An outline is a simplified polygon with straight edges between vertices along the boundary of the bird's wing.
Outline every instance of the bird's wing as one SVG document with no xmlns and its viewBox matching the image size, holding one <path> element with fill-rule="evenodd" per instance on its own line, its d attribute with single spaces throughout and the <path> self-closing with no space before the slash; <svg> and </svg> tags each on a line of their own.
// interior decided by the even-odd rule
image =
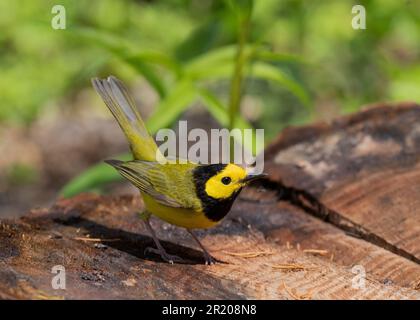
<svg viewBox="0 0 420 320">
<path fill-rule="evenodd" d="M 158 202 L 166 206 L 184 208 L 190 208 L 196 210 L 201 210 L 201 203 L 195 194 L 195 186 L 192 177 L 193 164 L 160 164 L 156 162 L 141 161 L 137 160 L 125 162 L 114 160 L 106 161 L 113 166 L 126 178 L 143 192 L 153 197 Z"/>
</svg>

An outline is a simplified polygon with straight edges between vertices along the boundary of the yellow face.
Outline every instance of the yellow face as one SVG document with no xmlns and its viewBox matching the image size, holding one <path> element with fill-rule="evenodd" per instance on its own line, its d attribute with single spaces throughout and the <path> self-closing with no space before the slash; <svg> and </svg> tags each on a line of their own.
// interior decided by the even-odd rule
<svg viewBox="0 0 420 320">
<path fill-rule="evenodd" d="M 214 176 L 208 179 L 205 185 L 205 192 L 211 197 L 217 199 L 225 199 L 230 197 L 237 191 L 245 185 L 242 181 L 247 175 L 247 173 L 245 169 L 239 166 L 232 164 L 228 164 L 223 170 Z"/>
</svg>

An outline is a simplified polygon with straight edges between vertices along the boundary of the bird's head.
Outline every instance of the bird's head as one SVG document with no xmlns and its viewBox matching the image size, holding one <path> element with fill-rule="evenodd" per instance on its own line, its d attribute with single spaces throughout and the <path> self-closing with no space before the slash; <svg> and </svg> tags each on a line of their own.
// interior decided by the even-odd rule
<svg viewBox="0 0 420 320">
<path fill-rule="evenodd" d="M 241 189 L 250 182 L 263 177 L 267 174 L 251 174 L 247 172 L 247 170 L 240 166 L 233 164 L 212 164 L 210 165 L 203 165 L 196 168 L 194 174 L 194 178 L 196 185 L 201 192 L 204 192 L 206 196 L 218 200 L 230 199 L 236 196 Z"/>
</svg>

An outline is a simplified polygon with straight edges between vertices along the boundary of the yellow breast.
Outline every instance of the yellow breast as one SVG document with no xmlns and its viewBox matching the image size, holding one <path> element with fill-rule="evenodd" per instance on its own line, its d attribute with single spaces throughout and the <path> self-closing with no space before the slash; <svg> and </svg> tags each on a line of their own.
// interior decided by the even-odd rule
<svg viewBox="0 0 420 320">
<path fill-rule="evenodd" d="M 165 206 L 157 202 L 150 196 L 141 192 L 147 211 L 165 221 L 172 224 L 189 229 L 200 229 L 209 228 L 214 226 L 220 221 L 213 221 L 207 218 L 202 211 L 195 211 L 191 209 L 177 208 Z"/>
</svg>

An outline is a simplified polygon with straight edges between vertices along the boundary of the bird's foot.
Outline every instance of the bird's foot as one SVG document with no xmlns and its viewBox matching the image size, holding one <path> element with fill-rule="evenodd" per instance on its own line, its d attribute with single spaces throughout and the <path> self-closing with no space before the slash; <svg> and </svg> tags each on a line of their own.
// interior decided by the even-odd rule
<svg viewBox="0 0 420 320">
<path fill-rule="evenodd" d="M 165 261 L 171 264 L 174 264 L 174 262 L 180 263 L 185 261 L 183 259 L 175 255 L 171 255 L 166 252 L 165 250 L 160 250 L 152 247 L 148 247 L 144 250 L 144 254 L 147 255 L 147 253 L 154 253 L 160 255 L 161 258 Z"/>
<path fill-rule="evenodd" d="M 211 256 L 208 252 L 203 252 L 204 257 L 205 261 L 205 264 L 208 265 L 216 264 L 216 259 Z"/>
</svg>

